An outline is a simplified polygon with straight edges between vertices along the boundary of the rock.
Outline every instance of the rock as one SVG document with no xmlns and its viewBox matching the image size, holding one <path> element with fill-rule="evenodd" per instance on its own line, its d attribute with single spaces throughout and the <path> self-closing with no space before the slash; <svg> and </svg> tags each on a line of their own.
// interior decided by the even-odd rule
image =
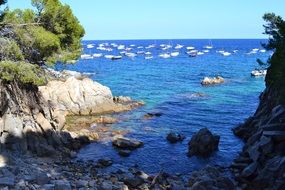
<svg viewBox="0 0 285 190">
<path fill-rule="evenodd" d="M 203 128 L 193 135 L 191 139 L 188 144 L 189 146 L 189 150 L 188 154 L 189 156 L 193 156 L 194 155 L 207 157 L 211 155 L 214 151 L 218 150 L 218 148 L 220 137 L 216 135 L 213 135 L 207 128 Z"/>
<path fill-rule="evenodd" d="M 58 190 L 71 190 L 72 189 L 70 183 L 67 181 L 62 180 L 59 180 L 55 181 L 55 188 L 53 189 Z"/>
<path fill-rule="evenodd" d="M 13 177 L 1 177 L 0 180 L 0 186 L 9 186 L 10 187 L 15 185 L 15 178 Z"/>
<path fill-rule="evenodd" d="M 253 175 L 257 168 L 257 164 L 258 163 L 254 162 L 248 166 L 242 171 L 241 176 L 247 178 Z"/>
<path fill-rule="evenodd" d="M 193 172 L 189 180 L 189 185 L 191 188 L 191 190 L 204 190 L 211 189 L 216 190 L 214 189 L 225 190 L 234 190 L 236 189 L 232 181 L 228 178 L 223 175 L 219 168 L 207 166 L 207 167 L 201 170 Z"/>
<path fill-rule="evenodd" d="M 171 132 L 171 133 L 168 134 L 166 139 L 171 143 L 176 143 L 180 141 L 183 141 L 185 138 L 185 136 L 183 135 Z"/>
<path fill-rule="evenodd" d="M 104 181 L 100 186 L 100 188 L 98 189 L 103 190 L 113 190 L 113 186 L 111 182 L 109 181 Z"/>
<path fill-rule="evenodd" d="M 127 157 L 130 156 L 131 152 L 130 150 L 119 149 L 118 152 L 119 155 L 123 157 Z"/>
<path fill-rule="evenodd" d="M 78 115 L 91 115 L 96 114 L 118 112 L 127 111 L 142 105 L 137 102 L 132 101 L 125 103 L 121 103 L 121 101 L 114 102 L 111 90 L 107 87 L 100 84 L 88 78 L 85 78 L 81 80 L 77 79 L 74 77 L 69 77 L 66 81 L 62 81 L 56 80 L 51 81 L 45 86 L 39 87 L 39 90 L 43 96 L 46 101 L 49 101 L 59 110 L 67 111 L 69 114 Z"/>
<path fill-rule="evenodd" d="M 112 165 L 113 163 L 113 161 L 109 158 L 101 158 L 103 159 L 99 159 L 98 162 L 98 166 L 102 168 L 108 167 Z"/>
<path fill-rule="evenodd" d="M 89 182 L 85 180 L 78 180 L 76 183 L 76 187 L 79 188 L 87 187 L 89 184 Z"/>
<path fill-rule="evenodd" d="M 211 85 L 220 84 L 225 82 L 224 78 L 223 78 L 219 76 L 211 78 L 210 77 L 206 77 L 202 80 L 201 84 L 204 85 Z"/>
<path fill-rule="evenodd" d="M 145 182 L 142 178 L 134 176 L 135 177 L 128 177 L 124 179 L 124 183 L 129 186 L 133 188 L 137 188 Z"/>
<path fill-rule="evenodd" d="M 144 115 L 144 119 L 150 119 L 156 117 L 161 117 L 162 115 L 162 113 L 148 113 Z"/>
<path fill-rule="evenodd" d="M 120 149 L 122 149 L 133 150 L 141 147 L 142 145 L 143 147 L 143 142 L 136 140 L 122 137 L 118 137 L 112 142 L 113 146 L 114 146 Z"/>
<path fill-rule="evenodd" d="M 55 189 L 55 185 L 53 184 L 47 184 L 43 185 L 43 188 L 41 189 L 46 190 L 54 190 Z"/>
<path fill-rule="evenodd" d="M 47 184 L 50 182 L 50 179 L 47 174 L 42 172 L 38 172 L 36 176 L 36 181 L 38 185 L 42 185 Z"/>
</svg>

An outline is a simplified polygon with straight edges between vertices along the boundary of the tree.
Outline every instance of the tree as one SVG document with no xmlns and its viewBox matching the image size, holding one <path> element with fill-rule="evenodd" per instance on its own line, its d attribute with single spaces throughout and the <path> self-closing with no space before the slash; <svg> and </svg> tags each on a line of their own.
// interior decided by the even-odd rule
<svg viewBox="0 0 285 190">
<path fill-rule="evenodd" d="M 0 79 L 7 81 L 15 80 L 24 83 L 36 85 L 42 84 L 44 72 L 42 70 L 38 65 L 48 64 L 48 65 L 56 63 L 58 61 L 65 62 L 72 60 L 77 59 L 82 50 L 81 43 L 81 39 L 85 33 L 77 18 L 73 14 L 71 8 L 67 5 L 62 5 L 59 0 L 32 0 L 32 4 L 37 10 L 36 12 L 30 9 L 21 10 L 19 9 L 13 10 L 5 9 L 3 14 L 0 13 L 0 65 Z M 20 72 L 28 74 L 35 73 L 30 77 Z M 6 1 L 0 0 L 0 5 L 3 5 Z"/>
<path fill-rule="evenodd" d="M 285 21 L 279 16 L 277 16 L 273 13 L 268 13 L 264 15 L 264 19 L 267 23 L 268 24 L 264 25 L 265 30 L 265 34 L 269 35 L 269 39 L 268 43 L 263 46 L 268 50 L 273 50 L 274 52 L 270 59 L 268 61 L 269 66 L 266 78 L 266 84 L 268 87 L 272 87 L 278 89 L 280 97 L 285 101 Z"/>
</svg>

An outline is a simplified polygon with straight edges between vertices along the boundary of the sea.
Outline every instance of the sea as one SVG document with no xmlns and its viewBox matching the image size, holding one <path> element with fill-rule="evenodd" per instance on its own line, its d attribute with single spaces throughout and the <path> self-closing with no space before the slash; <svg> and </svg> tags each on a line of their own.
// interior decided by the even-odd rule
<svg viewBox="0 0 285 190">
<path fill-rule="evenodd" d="M 59 70 L 67 69 L 89 74 L 92 79 L 110 88 L 114 96 L 129 96 L 136 100 L 141 100 L 145 102 L 145 106 L 132 111 L 115 115 L 119 119 L 118 123 L 108 126 L 115 130 L 125 130 L 130 132 L 125 136 L 143 141 L 145 146 L 136 150 L 128 157 L 120 157 L 117 152 L 112 146 L 111 141 L 105 140 L 93 143 L 81 149 L 77 156 L 78 161 L 95 161 L 101 158 L 109 158 L 113 160 L 114 165 L 127 167 L 136 165 L 147 173 L 157 173 L 161 171 L 172 173 L 188 174 L 192 171 L 210 165 L 229 166 L 239 153 L 243 146 L 242 140 L 233 135 L 232 129 L 241 123 L 255 112 L 259 102 L 259 96 L 265 87 L 264 77 L 252 77 L 251 72 L 255 69 L 260 69 L 257 59 L 266 62 L 273 52 L 263 50 L 262 44 L 268 42 L 263 39 L 228 39 L 226 40 L 149 40 L 83 41 L 83 53 L 88 55 L 101 54 L 95 58 L 81 59 L 76 64 L 57 64 L 55 68 Z M 187 157 L 188 143 L 195 132 L 206 127 L 215 134 L 220 135 L 219 150 L 207 158 L 195 157 Z M 224 84 L 210 86 L 201 86 L 201 80 L 205 77 L 213 77 L 220 76 L 226 79 Z M 186 139 L 182 143 L 171 144 L 167 142 L 166 137 L 169 132 L 175 132 L 185 135 Z M 162 113 L 160 117 L 149 119 L 143 118 L 146 113 Z M 194 49 L 201 53 L 196 56 L 192 57 L 185 53 Z M 179 52 L 178 56 L 163 58 L 158 55 L 174 53 Z M 103 57 L 107 55 L 122 56 L 119 60 L 113 60 Z M 125 52 L 134 53 L 126 57 Z M 231 53 L 224 56 L 223 52 Z M 204 48 L 211 45 L 211 49 Z M 146 55 L 153 58 L 146 59 Z"/>
</svg>

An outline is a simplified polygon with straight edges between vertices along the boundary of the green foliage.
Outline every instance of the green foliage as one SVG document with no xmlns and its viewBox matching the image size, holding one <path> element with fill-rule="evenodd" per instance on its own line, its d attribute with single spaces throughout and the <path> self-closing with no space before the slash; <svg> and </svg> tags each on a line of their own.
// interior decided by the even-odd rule
<svg viewBox="0 0 285 190">
<path fill-rule="evenodd" d="M 83 28 L 80 24 L 78 20 L 73 14 L 71 8 L 67 5 L 62 5 L 59 0 L 33 0 L 32 2 L 34 6 L 38 9 L 39 21 L 43 24 L 44 28 L 51 32 L 55 34 L 59 37 L 61 43 L 61 47 L 64 52 L 68 51 L 78 57 L 81 50 L 81 39 L 84 35 L 85 32 Z"/>
<path fill-rule="evenodd" d="M 45 30 L 43 27 L 30 25 L 32 26 L 27 26 L 15 29 L 15 35 L 17 40 L 21 47 L 22 47 L 25 58 L 31 62 L 36 63 L 45 62 L 50 59 L 53 55 L 60 52 L 60 42 L 58 37 L 54 34 Z"/>
<path fill-rule="evenodd" d="M 264 26 L 265 28 L 265 34 L 269 35 L 269 40 L 268 44 L 264 45 L 265 48 L 269 50 L 273 50 L 275 52 L 272 56 L 268 61 L 269 66 L 266 78 L 266 85 L 268 86 L 272 86 L 277 89 L 278 89 L 280 97 L 280 101 L 284 103 L 285 103 L 285 22 L 280 16 L 276 16 L 276 15 L 272 13 L 269 13 L 264 15 L 264 20 L 268 23 Z"/>
<path fill-rule="evenodd" d="M 7 60 L 11 60 L 15 61 L 22 60 L 20 61 L 24 60 L 24 56 L 23 56 L 22 52 L 19 47 L 15 41 L 7 38 L 1 38 L 0 36 L 0 61 Z"/>
<path fill-rule="evenodd" d="M 36 65 L 25 62 L 24 62 L 23 62 L 2 61 L 1 63 L 0 61 L 0 78 L 4 81 L 8 82 L 15 81 L 19 82 L 22 84 L 30 84 L 40 86 L 38 85 L 43 85 L 47 82 L 44 76 L 44 72 L 41 67 L 40 67 Z"/>
<path fill-rule="evenodd" d="M 15 41 L 22 52 L 25 60 L 37 64 L 46 64 L 51 65 L 58 61 L 67 62 L 71 59 L 78 59 L 82 49 L 81 46 L 81 39 L 85 33 L 77 18 L 73 14 L 69 6 L 61 4 L 59 0 L 32 0 L 32 5 L 37 8 L 37 13 L 30 9 L 21 10 L 17 9 L 13 11 L 7 10 L 5 12 L 2 23 L 6 26 L 6 31 L 11 30 L 9 38 L 11 38 Z"/>
</svg>

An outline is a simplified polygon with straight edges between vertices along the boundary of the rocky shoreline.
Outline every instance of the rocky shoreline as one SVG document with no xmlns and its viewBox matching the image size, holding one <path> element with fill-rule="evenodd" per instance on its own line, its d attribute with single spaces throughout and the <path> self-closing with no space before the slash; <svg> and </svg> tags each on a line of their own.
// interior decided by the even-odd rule
<svg viewBox="0 0 285 190">
<path fill-rule="evenodd" d="M 132 150 L 143 146 L 143 142 L 125 138 L 126 131 L 108 131 L 104 126 L 118 122 L 110 113 L 117 113 L 130 110 L 142 106 L 143 102 L 134 101 L 128 97 L 114 97 L 109 89 L 79 73 L 66 71 L 62 73 L 49 70 L 52 80 L 45 86 L 38 88 L 32 88 L 13 83 L 6 84 L 1 81 L 0 106 L 1 152 L 0 163 L 1 167 L 0 176 L 0 189 L 7 189 L 99 189 L 106 190 L 119 189 L 123 190 L 132 189 L 172 189 L 176 190 L 191 189 L 195 190 L 204 189 L 265 189 L 269 187 L 279 188 L 284 186 L 284 172 L 285 165 L 283 153 L 284 137 L 283 122 L 285 118 L 285 108 L 275 102 L 275 91 L 268 88 L 261 96 L 260 105 L 254 116 L 249 118 L 245 124 L 239 126 L 233 130 L 236 135 L 244 139 L 246 143 L 239 157 L 235 159 L 230 169 L 219 166 L 208 166 L 203 169 L 191 173 L 188 177 L 161 172 L 152 176 L 140 170 L 138 165 L 128 168 L 118 165 L 108 158 L 102 158 L 96 162 L 92 161 L 82 162 L 74 160 L 76 153 L 81 147 L 106 135 L 112 136 L 112 143 L 118 154 L 124 157 L 130 155 Z M 210 156 L 211 152 L 218 150 L 219 136 L 213 134 L 205 128 L 194 135 L 189 143 L 189 156 L 197 155 Z M 180 134 L 171 133 L 165 138 L 171 143 L 183 141 L 185 137 Z M 143 119 L 162 116 L 160 114 L 147 113 Z M 96 124 L 95 131 L 91 126 Z M 235 180 L 231 175 L 231 171 L 235 176 Z"/>
</svg>

